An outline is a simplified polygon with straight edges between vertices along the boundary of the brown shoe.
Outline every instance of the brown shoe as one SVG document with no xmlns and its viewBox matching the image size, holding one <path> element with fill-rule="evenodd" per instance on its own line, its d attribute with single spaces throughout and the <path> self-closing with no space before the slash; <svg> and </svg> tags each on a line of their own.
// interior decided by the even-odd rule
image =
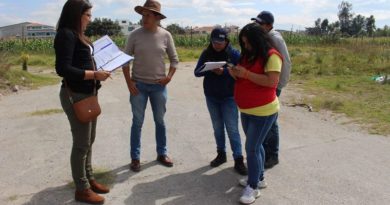
<svg viewBox="0 0 390 205">
<path fill-rule="evenodd" d="M 132 160 L 130 165 L 130 169 L 135 172 L 139 172 L 141 168 L 140 164 L 140 160 Z"/>
<path fill-rule="evenodd" d="M 166 155 L 161 155 L 157 157 L 157 161 L 161 163 L 163 165 L 167 167 L 173 167 L 173 163 L 171 159 Z"/>
<path fill-rule="evenodd" d="M 83 189 L 85 190 L 77 191 L 75 193 L 75 200 L 81 202 L 87 203 L 90 204 L 104 204 L 105 198 L 97 194 L 90 189 Z"/>
<path fill-rule="evenodd" d="M 110 190 L 106 186 L 99 183 L 95 180 L 90 180 L 89 183 L 91 187 L 92 191 L 96 192 L 94 193 L 104 194 L 109 193 Z"/>
</svg>

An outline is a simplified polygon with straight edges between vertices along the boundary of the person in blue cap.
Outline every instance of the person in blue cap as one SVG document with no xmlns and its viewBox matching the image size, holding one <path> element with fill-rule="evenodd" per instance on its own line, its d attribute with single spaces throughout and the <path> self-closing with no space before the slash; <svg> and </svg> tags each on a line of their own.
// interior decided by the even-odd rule
<svg viewBox="0 0 390 205">
<path fill-rule="evenodd" d="M 280 97 L 282 90 L 288 83 L 291 71 L 291 62 L 289 53 L 285 42 L 281 34 L 275 30 L 273 26 L 274 22 L 274 17 L 272 13 L 268 11 L 262 11 L 258 16 L 251 19 L 263 27 L 268 33 L 276 49 L 279 51 L 283 58 L 283 63 L 278 86 L 276 92 L 278 97 Z M 279 126 L 277 120 L 276 120 L 268 134 L 263 144 L 265 151 L 266 157 L 264 167 L 267 169 L 271 168 L 279 163 Z"/>
<path fill-rule="evenodd" d="M 202 72 L 203 65 L 207 62 L 212 62 L 225 61 L 237 66 L 240 56 L 240 52 L 232 47 L 229 40 L 227 31 L 222 28 L 218 27 L 213 29 L 209 46 L 203 51 L 199 59 L 196 67 L 194 73 L 196 77 L 204 77 L 203 86 L 207 105 L 210 115 L 214 131 L 214 135 L 217 146 L 217 157 L 209 163 L 211 167 L 217 167 L 226 162 L 225 127 L 229 138 L 235 164 L 234 167 L 237 172 L 242 175 L 247 175 L 247 169 L 244 164 L 244 159 L 242 153 L 242 148 L 238 125 L 238 109 L 234 99 L 234 87 L 235 81 L 229 72 L 226 66 L 209 71 Z"/>
</svg>

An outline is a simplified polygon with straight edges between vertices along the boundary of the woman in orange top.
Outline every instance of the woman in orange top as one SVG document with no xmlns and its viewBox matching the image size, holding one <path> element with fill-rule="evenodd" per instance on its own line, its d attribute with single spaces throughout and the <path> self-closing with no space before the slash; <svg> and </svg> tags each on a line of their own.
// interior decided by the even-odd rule
<svg viewBox="0 0 390 205">
<path fill-rule="evenodd" d="M 273 47 L 267 32 L 256 23 L 252 23 L 245 26 L 240 33 L 239 38 L 242 53 L 239 65 L 230 69 L 230 74 L 237 79 L 235 86 L 235 91 L 234 96 L 241 113 L 242 126 L 246 136 L 246 148 L 248 168 L 248 180 L 241 180 L 240 184 L 246 187 L 239 201 L 244 204 L 252 204 L 260 194 L 259 188 L 265 188 L 266 184 L 264 180 L 264 162 L 265 154 L 262 144 L 278 114 L 279 106 L 279 102 L 276 94 L 276 90 L 282 65 L 282 59 L 280 54 Z"/>
</svg>

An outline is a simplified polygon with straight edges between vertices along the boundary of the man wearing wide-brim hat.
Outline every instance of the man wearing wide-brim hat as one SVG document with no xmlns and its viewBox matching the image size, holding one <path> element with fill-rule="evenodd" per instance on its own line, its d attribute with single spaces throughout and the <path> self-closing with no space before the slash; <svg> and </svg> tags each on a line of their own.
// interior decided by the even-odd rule
<svg viewBox="0 0 390 205">
<path fill-rule="evenodd" d="M 145 2 L 144 6 L 136 6 L 135 9 L 136 12 L 142 15 L 143 11 L 151 11 L 155 13 L 160 19 L 161 20 L 166 18 L 166 16 L 161 13 L 161 4 L 158 2 L 153 0 L 149 0 Z"/>
<path fill-rule="evenodd" d="M 136 172 L 140 171 L 140 165 L 141 131 L 143 123 L 146 106 L 149 98 L 152 109 L 156 130 L 156 143 L 157 159 L 163 166 L 172 167 L 173 163 L 167 154 L 167 145 L 166 128 L 164 120 L 164 116 L 166 111 L 167 93 L 167 85 L 171 80 L 177 68 L 179 62 L 178 57 L 172 36 L 168 31 L 159 26 L 161 20 L 167 18 L 161 11 L 161 4 L 153 0 L 147 0 L 143 6 L 136 6 L 134 10 L 142 16 L 142 27 L 135 30 L 129 35 L 125 50 L 127 54 L 134 56 L 133 64 L 130 76 L 130 65 L 124 65 L 123 71 L 130 94 L 130 100 L 133 116 L 130 140 L 131 169 Z M 167 53 L 170 63 L 169 71 L 167 75 L 164 59 Z"/>
</svg>

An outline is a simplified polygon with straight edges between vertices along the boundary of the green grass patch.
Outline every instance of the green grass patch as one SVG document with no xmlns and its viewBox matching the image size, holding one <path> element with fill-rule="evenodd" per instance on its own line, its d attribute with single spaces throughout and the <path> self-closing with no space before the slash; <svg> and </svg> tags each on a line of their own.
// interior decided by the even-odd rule
<svg viewBox="0 0 390 205">
<path fill-rule="evenodd" d="M 199 58 L 202 52 L 205 48 L 190 48 L 178 47 L 177 50 L 179 56 L 180 62 L 194 62 L 198 61 Z"/>
<path fill-rule="evenodd" d="M 390 75 L 390 48 L 384 44 L 372 44 L 367 39 L 363 41 L 349 41 L 341 45 L 297 46 L 290 46 L 290 51 L 293 65 L 292 72 L 292 82 L 297 82 L 309 96 L 315 96 L 307 99 L 308 103 L 313 105 L 314 110 L 319 110 L 323 109 L 345 114 L 362 125 L 368 128 L 370 132 L 378 134 L 390 134 L 390 85 L 381 85 L 374 82 L 371 78 L 376 75 Z"/>
<path fill-rule="evenodd" d="M 337 113 L 344 113 L 349 117 L 353 118 L 363 126 L 368 128 L 371 133 L 378 134 L 390 134 L 390 85 L 380 85 L 372 81 L 369 77 L 365 77 L 352 75 L 346 76 L 334 76 L 320 77 L 320 78 L 313 76 L 310 78 L 306 78 L 304 83 L 300 85 L 307 93 L 314 97 L 308 98 L 307 100 L 317 111 L 322 109 L 326 110 L 330 110 Z"/>
<path fill-rule="evenodd" d="M 53 85 L 59 83 L 60 79 L 56 76 L 55 76 L 48 74 L 32 74 L 28 72 L 17 69 L 10 69 L 9 71 L 5 73 L 3 77 L 4 77 L 5 80 L 9 81 L 9 84 L 13 85 L 17 85 L 30 88 L 38 88 L 42 86 L 51 85 Z"/>
<path fill-rule="evenodd" d="M 315 47 L 307 46 L 293 46 L 289 47 L 292 58 L 293 68 L 292 72 L 299 75 L 315 75 L 319 76 L 340 75 L 372 75 L 380 73 L 390 73 L 390 47 L 370 45 L 346 45 L 342 47 L 338 46 L 319 46 Z"/>
<path fill-rule="evenodd" d="M 45 116 L 55 114 L 61 113 L 65 112 L 61 109 L 47 109 L 45 110 L 41 110 L 29 113 L 29 116 Z"/>
<path fill-rule="evenodd" d="M 95 179 L 100 183 L 105 185 L 111 188 L 114 184 L 115 180 L 115 175 L 114 173 L 110 171 L 105 169 L 97 168 L 96 170 L 95 168 L 94 175 Z M 73 181 L 68 183 L 68 187 L 72 188 L 73 190 L 75 187 L 75 185 Z"/>
<path fill-rule="evenodd" d="M 38 66 L 42 67 L 53 68 L 54 70 L 55 62 L 55 55 L 53 54 L 28 54 L 29 57 L 27 65 L 30 66 Z M 9 64 L 11 64 L 13 66 L 20 66 L 21 69 L 22 67 L 22 61 L 21 54 L 10 54 L 9 59 Z"/>
<path fill-rule="evenodd" d="M 14 195 L 7 198 L 9 199 L 7 200 L 11 201 L 15 201 L 20 197 L 16 195 Z"/>
<path fill-rule="evenodd" d="M 0 53 L 0 89 L 6 89 L 15 85 L 30 88 L 37 88 L 43 86 L 56 84 L 59 82 L 59 78 L 57 76 L 49 74 L 33 74 L 29 72 L 22 70 L 22 62 L 19 55 L 17 58 L 16 56 L 8 53 Z M 38 64 L 41 64 L 45 61 L 50 61 L 49 59 L 53 57 L 42 55 L 32 55 L 31 60 L 39 59 L 43 56 L 41 60 L 36 60 L 42 62 Z M 15 64 L 16 58 L 21 61 L 16 63 L 18 65 L 12 65 Z M 49 62 L 46 65 L 53 64 Z M 20 67 L 19 65 L 20 62 Z"/>
</svg>

